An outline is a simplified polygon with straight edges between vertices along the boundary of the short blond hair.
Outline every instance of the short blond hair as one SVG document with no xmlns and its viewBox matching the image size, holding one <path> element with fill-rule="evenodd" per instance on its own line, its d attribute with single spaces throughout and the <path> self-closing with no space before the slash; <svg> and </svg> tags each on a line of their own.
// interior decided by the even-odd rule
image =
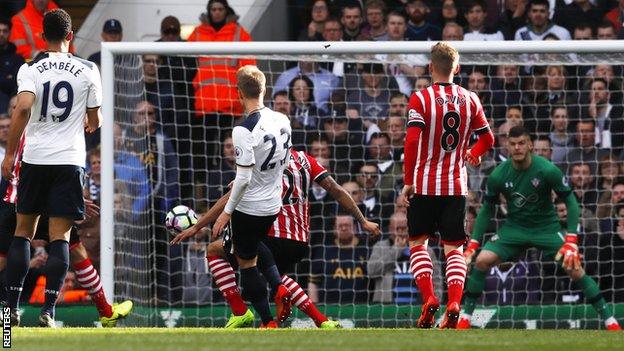
<svg viewBox="0 0 624 351">
<path fill-rule="evenodd" d="M 432 47 L 431 52 L 431 63 L 440 74 L 450 74 L 454 71 L 457 66 L 459 62 L 459 56 L 458 51 L 446 42 L 440 42 Z"/>
<path fill-rule="evenodd" d="M 250 98 L 259 98 L 263 94 L 265 90 L 266 78 L 263 72 L 259 70 L 256 66 L 252 65 L 247 65 L 238 69 L 236 76 L 237 78 L 237 87 L 245 97 Z"/>
</svg>

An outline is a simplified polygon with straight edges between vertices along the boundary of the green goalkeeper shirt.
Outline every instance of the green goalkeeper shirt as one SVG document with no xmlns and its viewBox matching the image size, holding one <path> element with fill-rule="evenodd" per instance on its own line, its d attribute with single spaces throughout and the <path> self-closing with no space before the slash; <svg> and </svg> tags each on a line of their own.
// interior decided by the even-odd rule
<svg viewBox="0 0 624 351">
<path fill-rule="evenodd" d="M 560 198 L 565 200 L 568 211 L 567 222 L 567 229 L 569 233 L 577 233 L 579 218 L 579 209 L 578 204 L 565 177 L 559 168 L 545 158 L 531 154 L 532 160 L 530 167 L 524 170 L 515 170 L 510 159 L 498 165 L 488 178 L 487 183 L 487 188 L 483 206 L 478 215 L 472 235 L 473 239 L 479 241 L 486 229 L 493 214 L 493 209 L 499 198 L 499 194 L 503 195 L 507 203 L 507 224 L 523 228 L 534 229 L 541 229 L 559 231 L 561 226 L 551 198 L 553 190 Z"/>
</svg>

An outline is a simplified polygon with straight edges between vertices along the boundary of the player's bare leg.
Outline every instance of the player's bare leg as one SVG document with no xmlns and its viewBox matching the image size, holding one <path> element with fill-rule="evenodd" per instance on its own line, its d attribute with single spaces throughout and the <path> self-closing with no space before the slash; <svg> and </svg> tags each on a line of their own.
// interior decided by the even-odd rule
<svg viewBox="0 0 624 351">
<path fill-rule="evenodd" d="M 444 314 L 444 318 L 440 325 L 440 329 L 455 329 L 459 320 L 461 299 L 463 294 L 464 284 L 466 276 L 466 263 L 463 254 L 463 242 L 461 243 L 444 243 L 444 249 L 446 260 L 446 279 L 448 290 L 448 296 L 446 310 Z"/>
<path fill-rule="evenodd" d="M 30 260 L 30 245 L 31 241 L 34 236 L 37 224 L 39 219 L 39 215 L 26 215 L 17 213 L 16 228 L 15 234 L 8 251 L 7 260 L 6 276 L 7 292 L 7 304 L 11 309 L 11 325 L 19 327 L 20 317 L 18 313 L 20 295 L 23 287 L 24 280 L 28 272 Z"/>
<path fill-rule="evenodd" d="M 81 287 L 87 290 L 98 311 L 101 323 L 103 327 L 114 327 L 119 319 L 125 318 L 131 312 L 133 305 L 132 301 L 128 300 L 118 304 L 109 305 L 101 283 L 100 277 L 96 269 L 94 268 L 85 248 L 81 241 L 79 241 L 70 246 L 70 259 L 71 265 L 77 276 L 77 280 Z M 74 227 L 72 230 L 76 230 Z"/>
<path fill-rule="evenodd" d="M 438 298 L 434 295 L 433 281 L 432 277 L 433 273 L 433 264 L 430 256 L 427 250 L 428 235 L 422 235 L 410 238 L 410 270 L 419 289 L 423 302 L 421 309 L 421 314 L 417 322 L 417 328 L 429 328 L 433 327 L 435 320 L 435 314 L 439 309 L 440 306 Z"/>
<path fill-rule="evenodd" d="M 206 254 L 210 271 L 212 275 L 213 280 L 221 292 L 224 298 L 232 310 L 232 314 L 224 328 L 243 328 L 253 326 L 254 314 L 247 307 L 241 296 L 234 271 L 227 259 L 223 247 L 223 240 L 219 239 L 208 244 Z"/>
<path fill-rule="evenodd" d="M 485 277 L 490 270 L 501 262 L 500 257 L 494 252 L 487 250 L 482 250 L 477 256 L 474 268 L 471 270 L 469 278 L 466 284 L 464 303 L 464 309 L 457 324 L 457 329 L 470 329 L 470 320 L 478 299 L 483 291 L 485 284 Z M 471 257 L 467 259 L 470 261 Z"/>
</svg>

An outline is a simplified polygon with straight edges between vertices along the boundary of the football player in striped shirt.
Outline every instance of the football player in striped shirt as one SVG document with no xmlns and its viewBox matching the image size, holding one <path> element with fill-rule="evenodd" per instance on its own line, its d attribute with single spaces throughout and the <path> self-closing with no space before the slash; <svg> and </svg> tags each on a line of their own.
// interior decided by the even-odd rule
<svg viewBox="0 0 624 351">
<path fill-rule="evenodd" d="M 463 245 L 466 241 L 465 218 L 466 195 L 468 190 L 465 161 L 478 166 L 481 156 L 493 146 L 494 139 L 478 97 L 473 93 L 453 83 L 454 76 L 459 70 L 459 53 L 445 41 L 432 46 L 429 69 L 434 83 L 427 88 L 416 92 L 411 96 L 408 108 L 408 121 L 404 152 L 405 161 L 404 187 L 402 192 L 408 211 L 411 271 L 422 295 L 423 300 L 422 313 L 417 323 L 419 328 L 432 328 L 434 321 L 434 316 L 440 305 L 433 291 L 432 276 L 433 265 L 427 250 L 428 237 L 439 231 L 446 256 L 446 280 L 448 287 L 448 301 L 445 316 L 439 328 L 455 328 L 460 312 L 460 305 L 466 273 L 466 265 L 462 255 Z M 478 135 L 478 142 L 469 150 L 470 136 L 474 133 Z"/>
<path fill-rule="evenodd" d="M 340 327 L 338 323 L 330 320 L 318 310 L 312 301 L 295 280 L 288 277 L 285 273 L 293 272 L 296 264 L 306 257 L 309 251 L 309 209 L 308 194 L 314 181 L 332 195 L 340 205 L 355 217 L 363 229 L 374 235 L 380 235 L 380 230 L 378 224 L 368 221 L 361 212 L 347 191 L 337 184 L 324 167 L 313 157 L 305 152 L 291 150 L 288 165 L 284 172 L 282 199 L 283 204 L 277 218 L 259 248 L 258 265 L 274 292 L 281 283 L 285 286 L 291 296 L 291 300 L 298 308 L 312 319 L 317 327 L 327 329 Z M 249 326 L 253 323 L 253 314 L 247 308 L 240 295 L 233 269 L 226 257 L 230 247 L 229 238 L 225 237 L 209 244 L 207 250 L 208 262 L 213 278 L 233 312 L 225 328 L 237 328 Z M 178 243 L 199 233 L 201 229 L 214 221 L 223 209 L 230 194 L 226 194 L 201 218 L 196 225 L 179 234 L 171 243 Z M 291 314 L 288 306 L 277 313 L 278 321 L 283 322 Z"/>
</svg>

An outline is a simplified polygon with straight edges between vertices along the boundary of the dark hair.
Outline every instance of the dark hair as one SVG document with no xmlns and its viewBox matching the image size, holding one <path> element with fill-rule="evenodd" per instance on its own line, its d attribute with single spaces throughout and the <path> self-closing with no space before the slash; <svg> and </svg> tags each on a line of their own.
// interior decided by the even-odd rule
<svg viewBox="0 0 624 351">
<path fill-rule="evenodd" d="M 277 97 L 278 96 L 284 96 L 288 98 L 289 98 L 289 95 L 287 90 L 281 90 L 279 91 L 278 91 L 273 94 L 273 98 Z"/>
<path fill-rule="evenodd" d="M 595 82 L 602 82 L 605 86 L 607 90 L 609 89 L 609 85 L 606 79 L 599 77 L 595 77 L 597 78 L 593 78 L 590 85 L 594 83 Z"/>
<path fill-rule="evenodd" d="M 10 31 L 12 27 L 12 23 L 10 19 L 6 17 L 0 17 L 0 24 L 3 24 L 9 27 L 9 29 Z"/>
<path fill-rule="evenodd" d="M 55 9 L 48 12 L 44 15 L 43 24 L 43 31 L 45 40 L 48 42 L 58 43 L 64 40 L 72 30 L 72 21 L 70 15 L 65 11 L 61 9 Z"/>
<path fill-rule="evenodd" d="M 317 142 L 330 144 L 327 138 L 324 136 L 320 134 L 311 134 L 307 139 L 308 144 L 310 147 L 313 143 Z"/>
<path fill-rule="evenodd" d="M 307 101 L 305 102 L 310 102 L 314 101 L 314 85 L 312 81 L 308 76 L 304 75 L 299 75 L 294 78 L 293 78 L 289 84 L 289 99 L 294 102 L 293 88 L 296 81 L 301 80 L 305 81 L 309 88 L 310 92 L 310 94 Z"/>
<path fill-rule="evenodd" d="M 559 197 L 556 197 L 556 198 L 554 202 L 555 205 L 564 204 L 566 204 L 566 202 L 563 198 Z"/>
<path fill-rule="evenodd" d="M 549 145 L 553 146 L 552 145 L 552 142 L 550 138 L 545 136 L 538 136 L 534 141 L 534 142 L 539 141 L 545 141 L 549 143 Z"/>
<path fill-rule="evenodd" d="M 623 207 L 624 209 L 624 200 L 620 200 L 614 207 L 614 212 L 616 216 Z"/>
<path fill-rule="evenodd" d="M 409 96 L 399 91 L 395 91 L 391 93 L 390 100 L 396 98 L 400 97 L 404 97 L 405 99 L 409 101 Z"/>
<path fill-rule="evenodd" d="M 361 73 L 379 74 L 384 73 L 384 65 L 380 63 L 366 63 L 362 65 Z"/>
<path fill-rule="evenodd" d="M 470 11 L 473 7 L 478 6 L 485 12 L 487 12 L 487 6 L 485 1 L 483 0 L 469 0 L 464 8 L 466 13 L 467 12 Z"/>
<path fill-rule="evenodd" d="M 567 115 L 568 111 L 568 110 L 566 106 L 564 105 L 553 105 L 551 108 L 550 112 L 550 116 L 552 117 L 557 109 L 564 109 L 566 112 Z"/>
<path fill-rule="evenodd" d="M 603 20 L 596 28 L 612 28 L 614 31 L 615 32 L 616 30 L 614 25 L 611 21 L 607 20 Z"/>
<path fill-rule="evenodd" d="M 582 118 L 578 120 L 577 125 L 580 123 L 591 124 L 594 128 L 596 124 L 594 119 L 586 118 Z"/>
<path fill-rule="evenodd" d="M 358 174 L 363 167 L 371 166 L 376 168 L 378 173 L 379 171 L 379 167 L 377 163 L 375 162 L 367 162 L 363 164 L 358 168 Z"/>
<path fill-rule="evenodd" d="M 508 135 L 509 138 L 515 138 L 523 136 L 531 137 L 530 134 L 526 128 L 522 126 L 514 126 L 509 130 Z"/>
<path fill-rule="evenodd" d="M 594 33 L 594 28 L 586 22 L 580 22 L 574 26 L 573 30 L 583 30 L 590 29 L 592 32 L 592 36 Z"/>
<path fill-rule="evenodd" d="M 393 16 L 402 17 L 407 24 L 408 20 L 408 15 L 403 11 L 395 10 L 391 10 L 386 17 L 386 18 L 390 18 L 388 17 Z"/>
<path fill-rule="evenodd" d="M 506 108 L 506 111 L 508 111 L 512 109 L 516 109 L 522 112 L 522 106 L 520 105 L 511 105 Z"/>
<path fill-rule="evenodd" d="M 619 177 L 615 179 L 612 185 L 612 189 L 617 185 L 624 185 L 624 178 L 620 177 Z M 624 201 L 623 199 L 622 201 Z"/>
<path fill-rule="evenodd" d="M 331 15 L 326 19 L 325 24 L 329 22 L 334 22 L 339 24 L 342 29 L 342 22 L 336 17 Z"/>
<path fill-rule="evenodd" d="M 362 9 L 358 1 L 349 1 L 342 7 L 341 12 L 341 16 L 343 16 L 346 9 L 352 9 L 356 8 L 360 11 L 360 15 L 362 15 Z"/>
<path fill-rule="evenodd" d="M 546 7 L 549 11 L 550 7 L 550 4 L 548 0 L 531 0 L 529 3 L 529 10 L 532 6 L 537 5 L 537 6 L 541 5 L 546 6 Z"/>
<path fill-rule="evenodd" d="M 369 146 L 373 139 L 384 138 L 388 141 L 389 145 L 391 142 L 391 140 L 388 134 L 383 132 L 376 132 L 372 134 L 370 138 L 369 144 Z"/>
<path fill-rule="evenodd" d="M 551 39 L 556 40 L 561 40 L 558 36 L 552 33 L 550 33 L 545 36 L 544 36 L 543 40 Z"/>
</svg>

